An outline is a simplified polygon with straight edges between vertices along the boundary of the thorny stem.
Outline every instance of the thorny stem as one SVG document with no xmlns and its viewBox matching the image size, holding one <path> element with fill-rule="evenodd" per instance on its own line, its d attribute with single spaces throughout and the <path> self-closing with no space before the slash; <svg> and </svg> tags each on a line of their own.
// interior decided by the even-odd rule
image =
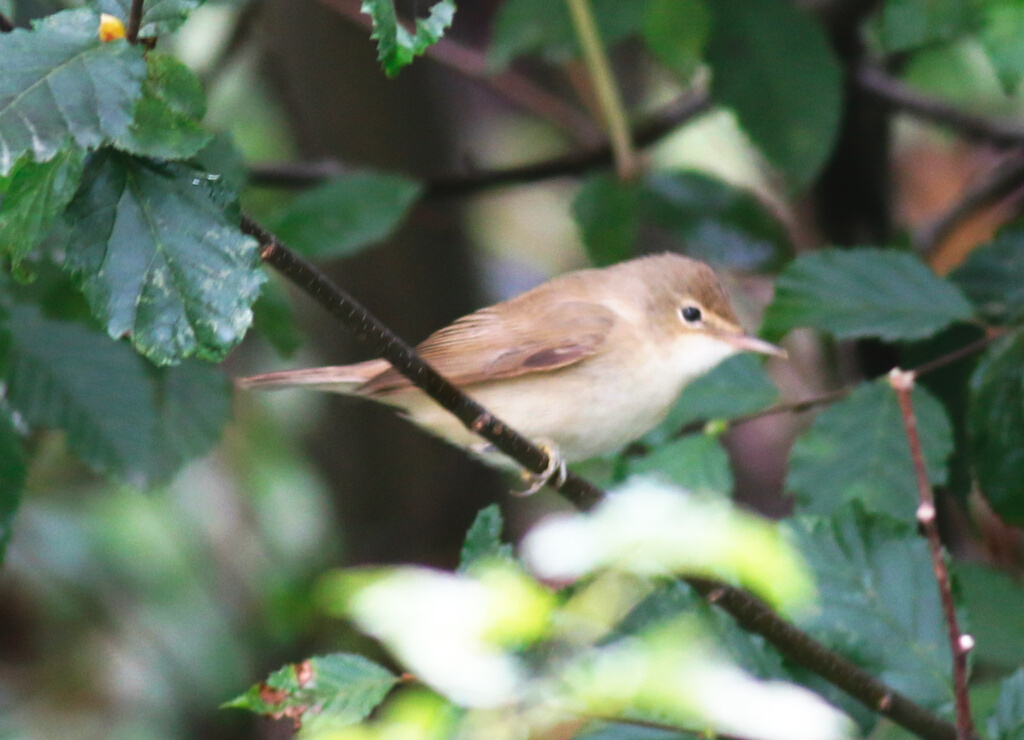
<svg viewBox="0 0 1024 740">
<path fill-rule="evenodd" d="M 588 0 L 566 0 L 577 36 L 583 51 L 584 62 L 588 70 L 601 111 L 607 126 L 615 158 L 617 172 L 620 179 L 629 180 L 634 179 L 638 169 L 637 160 L 630 137 L 629 124 L 619 90 L 613 76 L 610 63 L 604 47 Z"/>
<path fill-rule="evenodd" d="M 947 633 L 952 655 L 957 734 L 958 740 L 970 740 L 975 736 L 968 691 L 967 659 L 974 642 L 970 635 L 961 633 L 955 607 L 950 578 L 943 551 L 943 547 L 937 524 L 934 495 L 929 481 L 916 419 L 913 408 L 912 395 L 916 376 L 914 372 L 894 368 L 889 375 L 889 383 L 896 393 L 916 475 L 920 503 L 917 510 L 917 519 L 928 540 L 933 569 L 938 586 L 947 626 Z"/>
</svg>

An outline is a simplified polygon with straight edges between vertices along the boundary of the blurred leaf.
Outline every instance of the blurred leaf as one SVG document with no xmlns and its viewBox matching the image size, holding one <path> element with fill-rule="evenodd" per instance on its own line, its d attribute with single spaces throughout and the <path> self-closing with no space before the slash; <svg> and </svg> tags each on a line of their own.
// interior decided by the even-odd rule
<svg viewBox="0 0 1024 740">
<path fill-rule="evenodd" d="M 993 715 L 989 719 L 988 729 L 991 740 L 1024 740 L 1024 667 L 1017 670 L 1014 674 L 1002 682 L 999 699 Z"/>
<path fill-rule="evenodd" d="M 643 34 L 647 45 L 658 61 L 684 81 L 689 81 L 702 62 L 703 53 L 711 30 L 711 16 L 707 4 L 702 0 L 650 0 L 644 17 Z"/>
<path fill-rule="evenodd" d="M 549 62 L 559 64 L 580 53 L 573 25 L 565 3 L 546 0 L 506 0 L 500 6 L 494 22 L 492 43 L 488 54 L 490 66 L 504 69 L 516 56 L 537 55 Z M 591 9 L 605 46 L 611 46 L 630 36 L 640 32 L 645 16 L 643 8 L 647 0 L 624 2 L 620 0 L 591 0 Z"/>
<path fill-rule="evenodd" d="M 572 208 L 574 217 L 580 229 L 583 242 L 592 263 L 599 267 L 610 265 L 633 257 L 639 226 L 638 208 L 640 189 L 636 182 L 625 182 L 612 174 L 597 174 L 585 180 L 573 201 Z"/>
<path fill-rule="evenodd" d="M 242 155 L 234 143 L 232 137 L 228 132 L 214 134 L 210 142 L 193 157 L 191 161 L 197 168 L 216 178 L 223 188 L 230 192 L 240 192 L 245 185 L 247 174 L 245 168 Z"/>
<path fill-rule="evenodd" d="M 81 150 L 68 149 L 59 153 L 47 162 L 41 163 L 23 160 L 12 173 L 0 207 L 0 253 L 9 257 L 15 265 L 43 240 L 56 220 L 71 200 L 77 189 L 82 175 L 84 154 Z"/>
<path fill-rule="evenodd" d="M 342 177 L 305 192 L 268 220 L 268 227 L 284 242 L 298 251 L 311 256 L 336 258 L 349 256 L 388 237 L 401 222 L 421 191 L 420 184 L 403 176 L 373 172 L 363 172 Z"/>
<path fill-rule="evenodd" d="M 268 280 L 262 287 L 259 297 L 253 306 L 254 326 L 260 333 L 264 335 L 281 357 L 290 358 L 302 343 L 302 335 L 295 322 L 288 296 L 275 280 Z"/>
<path fill-rule="evenodd" d="M 573 580 L 608 569 L 650 577 L 674 574 L 724 579 L 741 584 L 784 611 L 807 608 L 813 600 L 813 586 L 800 559 L 772 522 L 736 509 L 725 500 L 693 496 L 679 488 L 642 476 L 635 476 L 587 513 L 545 518 L 528 533 L 521 545 L 521 557 L 539 578 L 561 581 Z"/>
<path fill-rule="evenodd" d="M 202 128 L 200 121 L 205 114 L 206 105 L 201 83 L 188 67 L 173 57 L 153 50 L 147 55 L 148 73 L 143 88 L 143 95 L 137 105 L 133 122 L 128 132 L 115 140 L 115 147 L 137 155 L 163 159 L 183 159 L 193 156 L 211 141 L 212 136 Z"/>
<path fill-rule="evenodd" d="M 1019 318 L 1024 309 L 1024 229 L 1018 226 L 1005 229 L 991 242 L 973 250 L 962 264 L 949 275 L 949 279 L 960 288 L 973 303 L 980 314 L 989 320 L 1006 323 Z"/>
<path fill-rule="evenodd" d="M 887 52 L 899 52 L 952 40 L 972 33 L 980 26 L 982 3 L 977 0 L 886 0 L 882 14 L 880 38 Z"/>
<path fill-rule="evenodd" d="M 768 340 L 777 340 L 794 328 L 807 326 L 831 333 L 838 339 L 877 337 L 884 340 L 917 339 L 933 335 L 953 322 L 967 320 L 973 315 L 971 305 L 957 288 L 934 274 L 915 256 L 905 253 L 869 248 L 848 249 L 830 249 L 801 256 L 782 272 L 776 282 L 774 299 L 766 311 L 761 332 Z"/>
<path fill-rule="evenodd" d="M 1020 618 L 1024 611 L 1024 587 L 1004 573 L 980 563 L 957 560 L 952 565 L 966 611 L 970 616 L 970 631 L 976 642 L 976 647 L 972 655 L 977 661 L 1005 668 L 1012 668 L 1024 664 L 1024 621 Z"/>
<path fill-rule="evenodd" d="M 170 32 L 182 25 L 192 11 L 202 4 L 203 0 L 145 0 L 138 38 L 153 38 Z M 127 26 L 132 0 L 92 0 L 99 11 L 113 15 L 121 19 Z"/>
<path fill-rule="evenodd" d="M 842 73 L 824 30 L 811 14 L 783 0 L 763 0 L 753 3 L 742 0 L 716 0 L 708 5 L 712 15 L 712 28 L 707 57 L 713 69 L 713 90 L 716 100 L 734 109 L 742 126 L 770 160 L 787 172 L 799 188 L 806 186 L 823 166 L 832 149 L 836 137 L 842 103 Z"/>
<path fill-rule="evenodd" d="M 415 57 L 423 54 L 427 48 L 438 41 L 452 23 L 456 7 L 453 0 L 439 0 L 432 5 L 427 18 L 417 18 L 415 22 L 415 34 L 410 34 L 408 30 L 398 22 L 393 0 L 363 0 L 361 11 L 371 16 L 373 27 L 371 38 L 378 42 L 378 58 L 387 76 L 392 77 L 396 76 L 400 70 L 411 63 Z"/>
<path fill-rule="evenodd" d="M 764 409 L 775 403 L 778 398 L 777 388 L 764 370 L 762 363 L 750 354 L 741 354 L 727 359 L 710 371 L 690 382 L 685 388 L 664 422 L 645 437 L 646 441 L 657 444 L 666 439 L 688 424 L 698 421 L 733 418 Z"/>
<path fill-rule="evenodd" d="M 313 731 L 320 725 L 330 728 L 352 724 L 362 721 L 379 705 L 397 682 L 398 678 L 381 666 L 359 655 L 339 653 L 310 658 L 300 663 L 287 665 L 268 676 L 267 680 L 252 687 L 247 692 L 224 704 L 224 708 L 246 709 L 255 713 L 279 717 L 286 716 L 301 722 L 304 730 Z"/>
<path fill-rule="evenodd" d="M 951 660 L 942 610 L 926 541 L 917 535 L 916 529 L 880 515 L 866 514 L 858 505 L 844 507 L 829 519 L 806 517 L 790 520 L 787 525 L 804 557 L 814 571 L 819 594 L 819 609 L 796 620 L 796 624 L 894 689 L 932 710 L 952 702 Z"/>
<path fill-rule="evenodd" d="M 1009 94 L 1013 94 L 1019 85 L 1024 69 L 1024 6 L 1017 0 L 986 0 L 983 5 L 984 22 L 978 34 L 979 39 L 997 73 L 1005 91 Z"/>
<path fill-rule="evenodd" d="M 174 363 L 194 354 L 209 360 L 220 360 L 241 339 L 252 321 L 252 308 L 264 279 L 255 240 L 240 233 L 234 213 L 234 195 L 205 173 L 181 164 L 160 165 L 107 150 L 95 154 L 87 164 L 82 187 L 67 210 L 66 267 L 76 274 L 93 311 L 113 339 L 128 335 L 137 349 L 158 364 Z"/>
<path fill-rule="evenodd" d="M 801 511 L 819 514 L 833 514 L 851 501 L 859 501 L 869 512 L 880 512 L 906 522 L 913 522 L 918 502 L 917 485 L 908 443 L 895 393 L 884 380 L 860 385 L 847 397 L 821 412 L 808 430 L 798 437 L 792 449 L 786 487 L 797 498 Z M 947 477 L 946 461 L 952 450 L 952 429 L 943 407 L 926 389 L 917 385 L 912 396 L 929 479 L 935 485 L 944 484 Z"/>
<path fill-rule="evenodd" d="M 500 509 L 497 504 L 492 504 L 479 511 L 467 533 L 461 552 L 458 571 L 463 572 L 471 570 L 474 564 L 493 560 L 511 561 L 514 559 L 512 546 L 502 541 L 501 536 L 504 524 Z"/>
<path fill-rule="evenodd" d="M 27 472 L 26 458 L 22 440 L 14 426 L 8 410 L 5 408 L 0 411 L 0 566 L 3 562 L 6 547 L 12 533 L 12 521 L 19 506 Z"/>
<path fill-rule="evenodd" d="M 714 265 L 743 270 L 764 269 L 789 242 L 782 226 L 753 195 L 702 173 L 687 171 L 654 173 L 646 178 L 641 203 L 641 212 L 644 219 L 673 232 L 679 239 L 686 254 Z"/>
<path fill-rule="evenodd" d="M 69 446 L 93 469 L 111 473 L 141 487 L 167 482 L 185 462 L 205 453 L 219 438 L 230 413 L 230 386 L 217 368 L 194 360 L 173 368 L 156 368 L 133 352 L 129 344 L 116 343 L 78 323 L 45 318 L 36 306 L 15 304 L 10 309 L 10 338 L 3 347 L 9 403 L 31 424 L 65 430 Z"/>
<path fill-rule="evenodd" d="M 968 425 L 971 442 L 972 466 L 983 495 L 996 513 L 1011 525 L 1024 525 L 1024 447 L 1020 444 L 1024 436 L 1024 332 L 1004 337 L 984 354 L 970 381 L 970 405 L 968 413 Z"/>
<path fill-rule="evenodd" d="M 132 121 L 134 106 L 141 92 L 146 69 L 142 48 L 123 41 L 101 42 L 98 35 L 99 17 L 90 10 L 80 9 L 56 13 L 35 24 L 32 31 L 20 29 L 0 36 L 0 57 L 3 61 L 3 72 L 0 76 L 0 176 L 6 175 L 25 151 L 37 162 L 47 161 L 67 146 L 70 138 L 81 148 L 93 148 L 124 134 Z"/>
<path fill-rule="evenodd" d="M 628 473 L 650 475 L 676 485 L 695 494 L 728 497 L 734 484 L 729 458 L 717 437 L 706 434 L 692 434 L 659 446 L 646 456 L 628 459 Z"/>
</svg>

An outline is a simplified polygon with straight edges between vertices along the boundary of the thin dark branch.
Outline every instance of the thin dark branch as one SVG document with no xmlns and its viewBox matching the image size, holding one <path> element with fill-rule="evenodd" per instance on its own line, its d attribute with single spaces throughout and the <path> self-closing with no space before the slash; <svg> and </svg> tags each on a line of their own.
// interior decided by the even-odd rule
<svg viewBox="0 0 1024 740">
<path fill-rule="evenodd" d="M 989 327 L 984 336 L 957 349 L 920 365 L 911 370 L 917 376 L 925 375 L 939 369 L 986 348 L 1006 333 L 1005 328 Z"/>
<path fill-rule="evenodd" d="M 5 33 L 13 31 L 15 27 L 13 23 L 7 16 L 0 12 L 0 33 Z"/>
<path fill-rule="evenodd" d="M 597 147 L 535 163 L 503 169 L 435 177 L 425 183 L 424 197 L 437 198 L 469 195 L 487 189 L 502 186 L 533 183 L 553 178 L 576 176 L 609 166 L 614 162 L 610 145 L 606 144 Z M 323 161 L 308 163 L 254 164 L 249 168 L 249 184 L 254 186 L 275 187 L 309 187 L 346 171 L 346 167 L 336 162 Z M 711 104 L 708 96 L 701 91 L 683 97 L 634 129 L 633 140 L 638 148 L 649 146 L 659 141 L 679 126 L 709 109 Z"/>
<path fill-rule="evenodd" d="M 415 351 L 313 266 L 289 250 L 273 235 L 244 214 L 241 220 L 242 230 L 259 240 L 263 259 L 293 282 L 348 328 L 360 341 L 386 359 L 404 375 L 462 421 L 472 431 L 487 439 L 526 468 L 537 473 L 544 472 L 548 463 L 547 454 L 504 424 L 448 382 L 418 356 Z M 704 579 L 687 579 L 689 583 L 704 597 L 733 616 L 742 628 L 763 636 L 784 655 L 819 675 L 871 708 L 927 740 L 955 740 L 955 729 L 828 649 L 777 615 L 764 603 L 740 589 Z M 590 508 L 604 497 L 604 492 L 584 479 L 570 473 L 558 488 L 559 492 L 580 509 Z"/>
<path fill-rule="evenodd" d="M 1018 145 L 1024 142 L 1024 126 L 1016 120 L 982 116 L 965 111 L 944 101 L 919 92 L 875 66 L 864 66 L 855 73 L 855 81 L 864 90 L 902 111 L 942 126 L 954 129 L 966 137 L 983 140 L 999 145 Z"/>
<path fill-rule="evenodd" d="M 956 717 L 957 740 L 970 740 L 975 736 L 968 690 L 968 655 L 974 644 L 970 635 L 963 634 L 960 629 L 949 575 L 937 522 L 934 495 L 929 481 L 912 400 L 912 392 L 915 382 L 915 372 L 894 368 L 889 375 L 889 381 L 896 394 L 910 450 L 916 477 L 920 502 L 917 511 L 917 519 L 928 541 L 933 569 L 938 586 L 947 628 L 947 634 L 953 661 L 953 681 Z"/>
<path fill-rule="evenodd" d="M 914 238 L 914 244 L 917 251 L 923 254 L 930 254 L 952 233 L 962 224 L 982 209 L 997 203 L 1024 187 L 1024 150 L 1016 149 L 1008 154 L 988 175 L 985 179 L 969 189 L 953 207 L 934 221 L 918 231 Z"/>
<path fill-rule="evenodd" d="M 568 103 L 558 96 L 540 87 L 527 77 L 510 70 L 495 72 L 489 71 L 486 56 L 483 52 L 463 45 L 445 37 L 425 51 L 426 56 L 495 92 L 518 107 L 547 121 L 561 129 L 580 144 L 595 145 L 604 140 L 604 135 L 599 126 L 584 112 Z M 360 11 L 361 0 L 319 0 L 323 4 L 368 31 L 372 29 L 372 22 L 369 16 Z"/>
<path fill-rule="evenodd" d="M 132 0 L 126 31 L 126 39 L 133 44 L 137 42 L 138 34 L 140 29 L 144 0 Z"/>
<path fill-rule="evenodd" d="M 271 233 L 247 216 L 242 215 L 241 229 L 259 240 L 262 259 L 283 274 L 336 318 L 362 343 L 388 361 L 412 382 L 458 418 L 471 431 L 486 439 L 525 468 L 537 474 L 545 473 L 549 463 L 548 454 L 493 415 L 445 379 L 431 366 L 421 359 L 414 349 L 391 331 L 365 308 L 308 262 L 287 248 Z M 604 497 L 603 491 L 579 476 L 570 473 L 560 482 L 553 480 L 549 483 L 579 508 L 588 509 Z"/>
<path fill-rule="evenodd" d="M 744 630 L 762 636 L 784 656 L 819 675 L 872 710 L 886 717 L 911 732 L 927 740 L 957 740 L 956 728 L 923 708 L 812 638 L 776 614 L 760 600 L 745 591 L 713 581 L 697 578 L 685 580 L 706 599 L 730 614 Z"/>
</svg>

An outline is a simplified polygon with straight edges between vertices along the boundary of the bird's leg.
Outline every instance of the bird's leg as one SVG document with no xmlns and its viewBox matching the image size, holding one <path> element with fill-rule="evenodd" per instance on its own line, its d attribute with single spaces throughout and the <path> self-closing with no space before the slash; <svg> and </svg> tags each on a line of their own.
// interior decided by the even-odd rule
<svg viewBox="0 0 1024 740">
<path fill-rule="evenodd" d="M 567 477 L 567 467 L 564 459 L 553 444 L 541 443 L 537 444 L 547 455 L 548 463 L 544 471 L 539 474 L 530 473 L 525 471 L 521 474 L 524 481 L 529 483 L 529 487 L 522 491 L 510 491 L 513 495 L 523 497 L 534 494 L 550 482 L 554 482 L 556 487 L 561 485 Z"/>
</svg>

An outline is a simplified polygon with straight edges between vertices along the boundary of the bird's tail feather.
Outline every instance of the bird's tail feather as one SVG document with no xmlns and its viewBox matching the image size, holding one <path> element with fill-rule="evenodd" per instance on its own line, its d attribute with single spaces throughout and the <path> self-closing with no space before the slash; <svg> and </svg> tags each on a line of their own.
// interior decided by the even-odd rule
<svg viewBox="0 0 1024 740">
<path fill-rule="evenodd" d="M 274 390 L 297 388 L 334 392 L 344 394 L 356 394 L 359 387 L 376 375 L 390 367 L 390 364 L 383 360 L 374 360 L 350 365 L 321 367 L 277 372 L 235 379 L 236 385 L 243 389 Z"/>
</svg>

